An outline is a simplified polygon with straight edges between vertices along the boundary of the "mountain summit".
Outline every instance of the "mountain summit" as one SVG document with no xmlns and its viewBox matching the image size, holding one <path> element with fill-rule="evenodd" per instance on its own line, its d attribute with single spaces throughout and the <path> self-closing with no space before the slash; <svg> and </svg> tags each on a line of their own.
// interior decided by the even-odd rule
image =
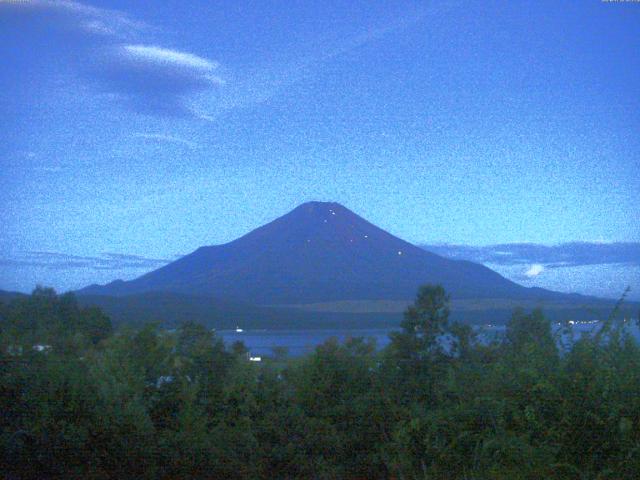
<svg viewBox="0 0 640 480">
<path fill-rule="evenodd" d="M 427 283 L 441 283 L 454 298 L 543 298 L 554 293 L 538 289 L 530 289 L 517 285 L 484 266 L 470 262 L 450 260 L 424 250 L 396 237 L 372 224 L 338 203 L 307 202 L 281 217 L 227 244 L 202 247 L 176 261 L 131 281 L 118 281 L 102 286 L 93 285 L 77 293 L 120 296 L 148 292 L 170 292 L 242 301 L 257 304 L 287 304 L 350 300 L 404 300 L 413 298 L 418 286 Z"/>
</svg>

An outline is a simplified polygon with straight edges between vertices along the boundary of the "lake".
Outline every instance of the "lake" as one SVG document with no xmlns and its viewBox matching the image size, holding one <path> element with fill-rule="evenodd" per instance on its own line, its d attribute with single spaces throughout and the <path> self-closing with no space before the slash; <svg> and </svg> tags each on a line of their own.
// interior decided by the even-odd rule
<svg viewBox="0 0 640 480">
<path fill-rule="evenodd" d="M 272 330 L 267 329 L 238 331 L 232 330 L 220 330 L 216 332 L 228 346 L 236 341 L 242 341 L 248 349 L 251 355 L 265 357 L 273 355 L 273 349 L 277 347 L 286 347 L 289 356 L 296 357 L 312 352 L 319 345 L 331 338 L 336 338 L 341 342 L 354 337 L 374 338 L 378 348 L 383 348 L 390 343 L 389 333 L 400 328 L 344 329 Z M 571 326 L 575 340 L 586 333 L 596 332 L 601 325 L 600 321 L 592 323 L 576 323 Z M 505 326 L 486 325 L 476 328 L 480 331 L 480 335 L 485 341 L 504 334 Z M 625 326 L 639 343 L 640 341 L 640 330 L 636 321 L 628 321 Z M 569 336 L 561 335 L 563 343 L 567 344 L 570 340 Z M 553 327 L 555 333 L 560 328 L 556 323 Z"/>
</svg>

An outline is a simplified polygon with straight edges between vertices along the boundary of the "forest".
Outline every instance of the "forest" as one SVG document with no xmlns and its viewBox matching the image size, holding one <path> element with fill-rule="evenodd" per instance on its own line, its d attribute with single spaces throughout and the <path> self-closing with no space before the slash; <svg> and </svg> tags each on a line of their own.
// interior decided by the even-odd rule
<svg viewBox="0 0 640 480">
<path fill-rule="evenodd" d="M 96 307 L 81 307 L 72 294 L 59 295 L 51 289 L 38 287 L 31 295 L 0 303 L 0 468 L 7 479 L 51 479 L 55 478 L 250 479 L 637 479 L 640 471 L 640 345 L 626 333 L 615 309 L 599 331 L 563 345 L 541 310 L 515 310 L 502 338 L 482 343 L 470 326 L 449 321 L 449 297 L 441 286 L 422 286 L 387 348 L 380 349 L 370 340 L 355 337 L 344 343 L 330 340 L 305 357 L 289 358 L 283 350 L 259 363 L 250 361 L 244 344 L 227 345 L 210 329 L 189 321 L 170 331 L 152 323 L 143 326 L 114 328 L 109 318 Z"/>
</svg>

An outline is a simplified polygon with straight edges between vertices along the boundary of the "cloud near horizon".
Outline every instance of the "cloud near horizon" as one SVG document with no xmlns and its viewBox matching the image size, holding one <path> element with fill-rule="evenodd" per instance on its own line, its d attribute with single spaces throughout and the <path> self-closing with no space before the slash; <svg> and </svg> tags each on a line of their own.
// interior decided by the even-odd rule
<svg viewBox="0 0 640 480">
<path fill-rule="evenodd" d="M 640 242 L 572 242 L 555 245 L 547 245 L 524 243 L 506 244 L 482 246 L 458 245 L 421 245 L 427 250 L 451 259 L 471 261 L 482 264 L 506 277 L 527 287 L 537 287 L 570 293 L 579 293 L 607 298 L 618 298 L 627 286 L 632 288 L 627 300 L 640 301 Z"/>
<path fill-rule="evenodd" d="M 189 98 L 193 94 L 214 89 L 224 85 L 225 81 L 215 72 L 219 66 L 217 62 L 189 52 L 161 46 L 157 39 L 157 30 L 119 11 L 95 7 L 75 1 L 34 0 L 22 2 L 0 2 L 1 28 L 5 26 L 10 50 L 9 61 L 14 60 L 16 69 L 30 66 L 21 64 L 26 56 L 21 51 L 23 30 L 30 31 L 37 29 L 36 34 L 43 39 L 42 45 L 49 51 L 34 51 L 42 63 L 48 62 L 47 55 L 66 59 L 66 67 L 85 76 L 99 87 L 135 111 L 160 116 L 198 117 L 192 111 Z"/>
<path fill-rule="evenodd" d="M 449 258 L 502 265 L 522 265 L 528 268 L 535 264 L 543 265 L 545 269 L 578 266 L 608 264 L 626 264 L 640 267 L 640 242 L 569 242 L 556 245 L 548 245 L 525 243 L 503 244 L 483 246 L 459 245 L 447 244 L 421 245 L 424 249 Z"/>
<path fill-rule="evenodd" d="M 425 249 L 448 258 L 473 261 L 478 263 L 508 266 L 523 266 L 523 277 L 532 278 L 539 276 L 549 269 L 594 265 L 619 264 L 640 267 L 640 242 L 614 243 L 590 242 L 573 242 L 554 246 L 534 244 L 505 244 L 489 246 L 447 245 L 421 245 Z M 96 256 L 80 256 L 57 252 L 35 251 L 24 251 L 0 258 L 0 265 L 11 266 L 36 266 L 52 268 L 87 268 L 104 269 L 143 268 L 150 269 L 162 266 L 182 256 L 177 254 L 173 258 L 163 259 L 120 253 L 106 252 Z M 159 134 L 136 134 L 134 135 L 153 140 L 184 142 L 186 146 L 192 142 Z"/>
<path fill-rule="evenodd" d="M 541 274 L 545 269 L 543 265 L 539 264 L 534 264 L 530 266 L 530 268 L 523 274 L 527 277 L 532 278 L 537 276 Z"/>
<path fill-rule="evenodd" d="M 35 251 L 17 252 L 9 257 L 0 258 L 0 265 L 12 267 L 42 267 L 50 269 L 70 270 L 79 269 L 111 270 L 134 269 L 150 270 L 160 267 L 176 259 L 164 259 L 152 258 L 136 255 L 116 253 L 104 253 L 99 256 L 80 256 L 57 252 Z"/>
<path fill-rule="evenodd" d="M 628 300 L 640 301 L 637 291 L 640 279 L 640 262 L 637 254 L 640 250 L 640 242 L 628 244 L 605 244 L 597 243 L 581 244 L 582 248 L 595 250 L 587 264 L 578 264 L 579 258 L 573 258 L 572 263 L 548 264 L 532 260 L 540 257 L 536 249 L 559 249 L 563 246 L 548 247 L 540 245 L 528 244 L 529 257 L 525 258 L 523 244 L 502 245 L 490 247 L 448 246 L 449 258 L 462 259 L 460 249 L 483 250 L 486 258 L 498 259 L 501 263 L 485 262 L 488 267 L 515 281 L 527 286 L 535 286 L 560 291 L 575 292 L 607 298 L 617 298 L 627 285 L 633 287 Z M 38 278 L 44 284 L 55 285 L 58 290 L 78 289 L 92 283 L 108 283 L 118 278 L 129 280 L 161 267 L 183 256 L 175 255 L 170 258 L 157 258 L 121 253 L 107 252 L 96 255 L 76 255 L 47 251 L 13 251 L 0 256 L 0 275 L 5 276 L 1 286 L 5 289 L 28 292 L 35 286 L 30 281 L 18 279 L 28 273 L 27 278 Z M 607 255 L 597 254 L 598 249 L 609 251 Z M 457 255 L 451 256 L 453 248 L 457 251 Z M 489 249 L 494 255 L 487 255 Z M 437 246 L 441 251 L 445 246 Z M 555 257 L 548 255 L 547 260 Z"/>
</svg>

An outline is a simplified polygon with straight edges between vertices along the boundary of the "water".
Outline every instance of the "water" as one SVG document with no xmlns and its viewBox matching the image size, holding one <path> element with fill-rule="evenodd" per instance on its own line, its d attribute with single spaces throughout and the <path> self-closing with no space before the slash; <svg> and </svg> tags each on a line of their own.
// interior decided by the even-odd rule
<svg viewBox="0 0 640 480">
<path fill-rule="evenodd" d="M 236 341 L 242 341 L 248 349 L 251 355 L 264 357 L 273 356 L 273 349 L 277 347 L 286 347 L 289 356 L 296 357 L 313 352 L 316 347 L 331 338 L 335 338 L 342 343 L 349 338 L 357 337 L 374 338 L 377 348 L 383 348 L 390 343 L 389 333 L 400 328 L 378 328 L 376 329 L 328 329 L 288 330 L 246 330 L 240 333 L 233 330 L 220 330 L 216 332 L 228 346 Z M 600 322 L 593 323 L 577 323 L 572 325 L 573 339 L 578 339 L 581 335 L 595 333 L 601 326 Z M 480 334 L 480 338 L 486 341 L 499 337 L 504 334 L 505 326 L 495 325 L 478 327 Z M 635 321 L 625 323 L 625 327 L 639 343 L 640 341 L 640 329 Z M 565 345 L 571 342 L 570 336 L 562 334 L 558 336 Z M 560 326 L 554 324 L 553 330 L 556 334 Z"/>
<path fill-rule="evenodd" d="M 393 329 L 338 329 L 318 330 L 314 329 L 304 330 L 246 330 L 240 333 L 233 330 L 222 330 L 215 332 L 224 339 L 225 344 L 229 345 L 238 340 L 243 342 L 252 356 L 272 356 L 274 347 L 283 347 L 287 349 L 289 356 L 297 357 L 314 351 L 315 347 L 323 343 L 330 338 L 336 338 L 343 344 L 348 338 L 359 337 L 372 338 L 376 340 L 377 347 L 382 348 L 389 343 L 389 334 Z"/>
</svg>

